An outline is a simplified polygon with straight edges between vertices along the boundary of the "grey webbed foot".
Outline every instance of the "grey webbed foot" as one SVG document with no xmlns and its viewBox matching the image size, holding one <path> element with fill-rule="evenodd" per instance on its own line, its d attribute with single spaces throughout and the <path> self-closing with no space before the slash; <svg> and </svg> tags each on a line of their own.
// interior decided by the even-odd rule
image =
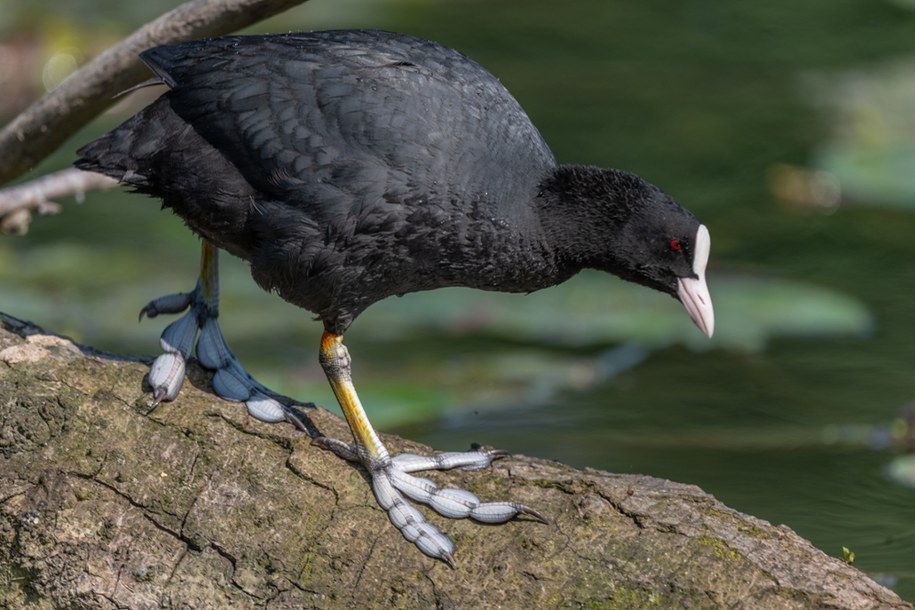
<svg viewBox="0 0 915 610">
<path fill-rule="evenodd" d="M 497 524 L 506 522 L 520 515 L 527 515 L 543 523 L 549 523 L 540 512 L 515 502 L 482 502 L 475 494 L 460 488 L 440 488 L 431 480 L 409 474 L 425 470 L 446 470 L 456 468 L 467 470 L 479 470 L 490 466 L 493 461 L 507 455 L 504 451 L 478 451 L 441 453 L 431 456 L 406 453 L 382 459 L 375 459 L 351 445 L 339 440 L 323 437 L 315 439 L 315 443 L 345 459 L 363 464 L 371 475 L 373 492 L 380 506 L 387 511 L 390 520 L 408 541 L 413 542 L 424 554 L 444 561 L 454 568 L 454 544 L 448 536 L 426 520 L 422 513 L 408 502 L 407 498 L 426 505 L 442 516 L 453 519 L 469 518 L 482 523 Z"/>
</svg>

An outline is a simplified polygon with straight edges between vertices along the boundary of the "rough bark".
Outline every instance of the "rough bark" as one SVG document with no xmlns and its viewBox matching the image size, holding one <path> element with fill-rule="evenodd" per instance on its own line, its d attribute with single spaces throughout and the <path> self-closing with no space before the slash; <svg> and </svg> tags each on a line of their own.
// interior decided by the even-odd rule
<svg viewBox="0 0 915 610">
<path fill-rule="evenodd" d="M 249 419 L 241 405 L 220 400 L 207 392 L 209 375 L 195 366 L 178 400 L 148 412 L 144 360 L 99 353 L 0 313 L 0 607 L 9 608 L 538 608 L 913 608 L 851 566 L 824 554 L 791 531 L 729 509 L 696 487 L 640 476 L 578 470 L 553 462 L 514 455 L 484 473 L 451 472 L 432 475 L 442 484 L 466 487 L 484 498 L 513 498 L 539 509 L 552 519 L 550 526 L 520 520 L 500 527 L 432 518 L 457 542 L 457 570 L 423 556 L 397 533 L 372 498 L 364 472 L 311 445 L 307 436 L 288 424 L 268 425 Z M 345 423 L 321 409 L 307 412 L 313 423 L 329 436 L 347 437 Z M 429 450 L 390 435 L 384 439 L 394 449 Z"/>
</svg>

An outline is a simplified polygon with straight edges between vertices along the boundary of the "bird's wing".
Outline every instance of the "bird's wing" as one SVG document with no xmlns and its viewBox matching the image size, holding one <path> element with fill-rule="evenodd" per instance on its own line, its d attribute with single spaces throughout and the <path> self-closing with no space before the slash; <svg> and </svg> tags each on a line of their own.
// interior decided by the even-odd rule
<svg viewBox="0 0 915 610">
<path fill-rule="evenodd" d="M 530 192 L 556 160 L 518 103 L 491 74 L 461 54 L 437 44 L 401 35 L 374 31 L 343 31 L 280 36 L 228 37 L 155 48 L 143 53 L 142 58 L 170 88 L 171 108 L 227 157 L 256 189 L 289 205 L 306 207 L 315 215 L 351 214 L 351 208 L 385 202 L 398 205 L 440 201 L 471 200 L 482 197 L 508 205 L 529 200 Z"/>
</svg>

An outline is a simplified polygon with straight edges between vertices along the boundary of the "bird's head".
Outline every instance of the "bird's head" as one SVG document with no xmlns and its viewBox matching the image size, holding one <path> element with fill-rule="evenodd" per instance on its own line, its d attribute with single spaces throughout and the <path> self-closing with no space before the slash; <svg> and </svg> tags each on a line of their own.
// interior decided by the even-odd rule
<svg viewBox="0 0 915 610">
<path fill-rule="evenodd" d="M 679 300 L 683 304 L 693 321 L 706 336 L 711 337 L 714 331 L 714 311 L 706 280 L 706 269 L 710 252 L 710 235 L 707 227 L 665 193 L 638 178 L 639 183 L 627 190 L 629 212 L 618 229 L 618 233 L 609 249 L 611 266 L 608 270 L 626 279 L 664 292 Z"/>
<path fill-rule="evenodd" d="M 705 277 L 710 250 L 709 230 L 671 197 L 636 175 L 625 171 L 581 166 L 560 166 L 545 184 L 541 194 L 545 204 L 543 216 L 554 243 L 561 256 L 574 270 L 589 267 L 612 273 L 624 279 L 667 293 L 682 302 L 693 321 L 710 338 L 714 330 L 714 312 Z"/>
</svg>

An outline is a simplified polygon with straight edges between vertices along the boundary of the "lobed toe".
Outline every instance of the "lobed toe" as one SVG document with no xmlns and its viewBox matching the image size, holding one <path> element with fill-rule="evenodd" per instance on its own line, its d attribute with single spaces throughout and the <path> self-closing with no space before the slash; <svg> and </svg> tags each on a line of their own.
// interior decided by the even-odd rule
<svg viewBox="0 0 915 610">
<path fill-rule="evenodd" d="M 268 423 L 276 423 L 287 420 L 287 415 L 286 408 L 280 403 L 274 399 L 256 390 L 250 398 L 245 401 L 248 412 L 251 416 L 261 421 Z"/>
<path fill-rule="evenodd" d="M 160 346 L 164 352 L 175 352 L 181 354 L 185 360 L 190 356 L 197 335 L 198 329 L 196 318 L 191 311 L 168 325 L 160 336 Z"/>
<path fill-rule="evenodd" d="M 155 359 L 150 369 L 148 380 L 153 389 L 153 407 L 164 401 L 171 401 L 176 398 L 182 386 L 185 376 L 186 362 L 181 354 L 173 352 L 165 352 Z"/>
<path fill-rule="evenodd" d="M 194 300 L 195 292 L 177 293 L 163 296 L 152 300 L 141 309 L 139 315 L 140 321 L 145 316 L 149 318 L 153 318 L 161 314 L 174 314 L 182 312 L 187 309 Z"/>
</svg>

